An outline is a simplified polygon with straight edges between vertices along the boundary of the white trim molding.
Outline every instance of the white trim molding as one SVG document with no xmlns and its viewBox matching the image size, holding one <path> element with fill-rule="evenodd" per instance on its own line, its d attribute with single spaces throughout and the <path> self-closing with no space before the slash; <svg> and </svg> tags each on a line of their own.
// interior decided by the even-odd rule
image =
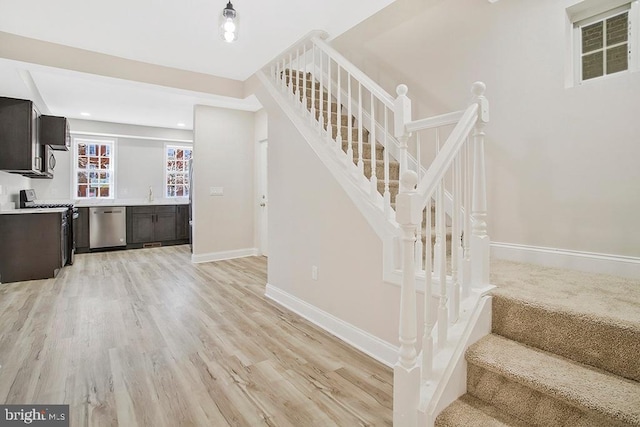
<svg viewBox="0 0 640 427">
<path fill-rule="evenodd" d="M 201 263 L 219 261 L 254 256 L 258 256 L 259 252 L 258 248 L 248 248 L 246 249 L 240 249 L 234 250 L 200 254 L 192 254 L 191 259 L 192 263 Z"/>
<path fill-rule="evenodd" d="M 640 258 L 607 254 L 542 247 L 496 242 L 491 242 L 491 255 L 495 258 L 561 268 L 577 270 L 587 272 L 613 275 L 640 280 Z"/>
<path fill-rule="evenodd" d="M 389 367 L 393 367 L 397 360 L 399 348 L 332 315 L 270 284 L 266 284 L 266 289 L 265 296 L 282 306 L 290 310 L 335 336 L 350 345 L 354 347 Z"/>
</svg>

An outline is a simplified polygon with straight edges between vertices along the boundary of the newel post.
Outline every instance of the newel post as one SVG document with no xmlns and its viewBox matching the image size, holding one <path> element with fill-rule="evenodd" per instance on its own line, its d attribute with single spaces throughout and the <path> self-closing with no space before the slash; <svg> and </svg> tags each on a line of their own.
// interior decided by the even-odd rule
<svg viewBox="0 0 640 427">
<path fill-rule="evenodd" d="M 393 425 L 397 427 L 415 427 L 417 423 L 417 411 L 419 402 L 420 386 L 420 370 L 416 351 L 417 331 L 415 280 L 415 256 L 416 228 L 421 219 L 420 212 L 415 208 L 419 202 L 415 188 L 418 181 L 417 174 L 413 171 L 406 171 L 401 177 L 401 190 L 396 199 L 396 220 L 400 224 L 402 232 L 402 262 L 403 276 L 401 288 L 399 331 L 399 339 L 400 345 L 398 361 L 394 367 L 394 378 Z"/>
<path fill-rule="evenodd" d="M 397 98 L 394 103 L 394 136 L 398 139 L 400 146 L 399 160 L 400 166 L 400 176 L 403 176 L 407 170 L 407 155 L 409 134 L 405 131 L 405 124 L 412 121 L 412 109 L 411 100 L 406 96 L 408 92 L 408 87 L 402 83 L 396 87 Z"/>
<path fill-rule="evenodd" d="M 487 209 L 485 156 L 484 143 L 485 137 L 484 128 L 489 119 L 489 101 L 483 96 L 487 86 L 481 82 L 475 82 L 472 87 L 473 101 L 478 104 L 478 118 L 474 128 L 473 139 L 474 148 L 473 153 L 473 182 L 472 215 L 473 219 L 471 249 L 472 257 L 471 264 L 472 284 L 478 288 L 489 284 L 490 240 L 487 231 Z"/>
</svg>

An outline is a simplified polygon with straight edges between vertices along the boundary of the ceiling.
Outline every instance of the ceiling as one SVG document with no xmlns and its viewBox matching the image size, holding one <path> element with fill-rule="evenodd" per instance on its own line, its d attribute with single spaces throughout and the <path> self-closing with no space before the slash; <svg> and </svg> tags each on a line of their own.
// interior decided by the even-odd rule
<svg viewBox="0 0 640 427">
<path fill-rule="evenodd" d="M 218 17 L 226 4 L 226 0 L 113 0 L 106 2 L 79 0 L 32 0 L 28 1 L 0 0 L 0 31 L 46 42 L 85 50 L 141 63 L 198 73 L 244 82 L 275 56 L 313 29 L 325 30 L 332 39 L 389 4 L 394 0 L 326 0 L 314 2 L 235 0 L 233 4 L 240 17 L 239 40 L 232 44 L 223 43 L 218 34 Z M 145 82 L 140 79 L 136 81 L 53 67 L 55 60 L 42 61 L 38 64 L 0 57 L 0 95 L 33 99 L 40 108 L 51 114 L 74 118 L 173 128 L 182 123 L 185 129 L 192 129 L 193 106 L 199 104 L 253 111 L 262 108 L 255 97 L 236 98 L 209 92 L 199 92 Z"/>
</svg>

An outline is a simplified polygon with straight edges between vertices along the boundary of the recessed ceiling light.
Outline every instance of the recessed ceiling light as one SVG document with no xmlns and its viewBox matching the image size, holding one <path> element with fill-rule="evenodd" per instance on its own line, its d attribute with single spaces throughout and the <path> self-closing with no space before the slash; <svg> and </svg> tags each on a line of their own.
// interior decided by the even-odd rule
<svg viewBox="0 0 640 427">
<path fill-rule="evenodd" d="M 87 112 L 81 112 L 80 115 L 86 117 L 92 116 L 91 115 L 91 114 Z"/>
<path fill-rule="evenodd" d="M 177 123 L 177 126 L 180 127 L 185 127 L 185 123 Z"/>
</svg>

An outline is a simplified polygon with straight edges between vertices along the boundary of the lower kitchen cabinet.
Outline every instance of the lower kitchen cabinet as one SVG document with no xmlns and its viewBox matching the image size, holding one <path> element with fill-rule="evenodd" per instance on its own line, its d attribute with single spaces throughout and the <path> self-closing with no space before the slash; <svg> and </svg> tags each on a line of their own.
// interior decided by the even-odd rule
<svg viewBox="0 0 640 427">
<path fill-rule="evenodd" d="M 68 231 L 66 220 L 66 213 L 53 212 L 49 213 L 38 213 L 6 214 L 0 215 L 0 278 L 0 282 L 5 283 L 19 281 L 53 278 L 65 264 L 67 259 Z"/>
<path fill-rule="evenodd" d="M 176 238 L 180 240 L 184 240 L 189 239 L 189 205 L 177 205 L 176 222 Z"/>
<path fill-rule="evenodd" d="M 182 243 L 188 239 L 188 235 L 184 236 L 183 226 L 180 219 L 183 214 L 182 205 L 161 205 L 157 206 L 133 206 L 127 208 L 127 245 L 141 245 L 153 243 Z M 187 226 L 188 224 L 188 210 L 187 212 Z"/>
</svg>

